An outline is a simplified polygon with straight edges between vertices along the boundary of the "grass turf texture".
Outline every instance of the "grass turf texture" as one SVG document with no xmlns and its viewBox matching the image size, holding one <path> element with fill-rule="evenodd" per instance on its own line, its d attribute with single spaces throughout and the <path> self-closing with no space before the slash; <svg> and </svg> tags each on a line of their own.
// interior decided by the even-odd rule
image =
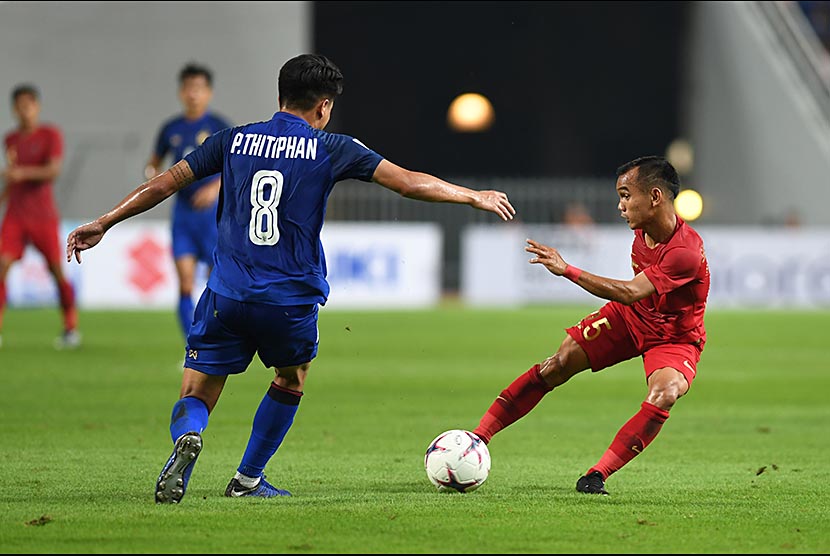
<svg viewBox="0 0 830 556">
<path fill-rule="evenodd" d="M 595 307 L 549 307 L 489 311 L 447 307 L 435 310 L 403 312 L 321 311 L 321 343 L 294 426 L 266 471 L 270 482 L 295 493 L 291 499 L 227 499 L 222 494 L 245 448 L 253 414 L 273 375 L 256 359 L 247 372 L 231 378 L 204 434 L 205 446 L 181 505 L 155 505 L 152 486 L 171 449 L 168 428 L 170 411 L 178 395 L 183 349 L 173 312 L 82 312 L 83 348 L 73 352 L 55 352 L 51 344 L 59 325 L 57 309 L 7 310 L 0 360 L 3 396 L 0 411 L 0 552 L 15 553 L 825 553 L 830 551 L 830 484 L 827 479 L 830 372 L 827 338 L 830 313 L 709 311 L 709 339 L 693 389 L 678 403 L 654 444 L 606 483 L 610 498 L 577 494 L 575 480 L 600 457 L 621 425 L 636 412 L 646 392 L 640 360 L 632 360 L 597 374 L 583 373 L 549 395 L 525 418 L 495 437 L 489 446 L 494 463 L 488 481 L 473 494 L 438 494 L 422 469 L 424 449 L 437 434 L 450 428 L 473 428 L 497 394 L 519 374 L 555 351 L 567 327 Z"/>
</svg>

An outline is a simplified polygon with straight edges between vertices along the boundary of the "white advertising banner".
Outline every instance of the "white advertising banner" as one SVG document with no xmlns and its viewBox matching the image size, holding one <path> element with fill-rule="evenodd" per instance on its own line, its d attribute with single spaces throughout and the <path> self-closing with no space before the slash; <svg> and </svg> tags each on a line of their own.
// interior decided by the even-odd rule
<svg viewBox="0 0 830 556">
<path fill-rule="evenodd" d="M 442 231 L 436 224 L 374 223 L 348 224 L 325 224 L 321 237 L 326 255 L 331 293 L 327 307 L 375 308 L 384 307 L 422 307 L 437 304 L 441 295 L 441 277 Z M 63 262 L 65 272 L 75 287 L 79 307 L 93 309 L 174 309 L 178 299 L 178 283 L 172 256 L 169 224 L 165 221 L 127 221 L 112 227 L 100 244 L 82 254 L 82 264 Z M 43 306 L 57 303 L 57 292 L 42 255 L 29 246 L 22 259 L 13 265 L 6 280 L 9 306 Z M 194 291 L 194 302 L 206 282 L 206 268 L 200 266 Z M 62 241 L 77 224 L 66 222 L 62 228 Z"/>
<path fill-rule="evenodd" d="M 390 307 L 408 308 L 434 306 L 441 298 L 441 283 L 443 234 L 440 227 L 433 223 L 341 223 L 324 224 L 321 237 L 327 261 L 328 279 L 331 289 L 326 307 L 339 308 L 383 308 Z"/>
<path fill-rule="evenodd" d="M 103 240 L 92 249 L 82 253 L 82 264 L 78 265 L 81 271 L 77 287 L 79 308 L 167 309 L 174 310 L 178 301 L 178 281 L 172 256 L 170 225 L 166 222 L 148 221 L 122 222 L 109 230 Z M 194 285 L 194 302 L 202 290 L 204 283 Z"/>
<path fill-rule="evenodd" d="M 633 274 L 630 264 L 630 252 L 634 233 L 622 224 L 573 228 L 557 225 L 469 226 L 462 232 L 461 245 L 461 295 L 466 304 L 477 306 L 512 306 L 537 302 L 578 303 L 600 303 L 604 302 L 567 280 L 553 276 L 543 266 L 529 263 L 531 255 L 524 250 L 527 237 L 558 249 L 567 262 L 596 274 L 610 278 L 629 279 Z M 830 308 L 830 229 L 820 228 L 809 229 L 694 226 L 703 239 L 711 272 L 709 307 Z"/>
</svg>

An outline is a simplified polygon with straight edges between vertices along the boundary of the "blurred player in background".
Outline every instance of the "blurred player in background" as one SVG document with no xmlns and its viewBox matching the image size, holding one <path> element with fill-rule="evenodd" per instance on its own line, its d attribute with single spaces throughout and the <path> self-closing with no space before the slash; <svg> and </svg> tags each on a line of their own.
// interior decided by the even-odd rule
<svg viewBox="0 0 830 556">
<path fill-rule="evenodd" d="M 178 192 L 172 215 L 172 248 L 179 285 L 178 319 L 185 339 L 192 321 L 194 308 L 193 291 L 197 265 L 201 261 L 209 269 L 213 266 L 212 255 L 217 240 L 216 211 L 221 178 L 217 174 L 205 177 Z M 230 127 L 230 122 L 208 109 L 213 93 L 213 74 L 207 67 L 191 63 L 182 68 L 179 74 L 179 98 L 184 112 L 164 122 L 158 134 L 155 148 L 145 169 L 145 177 L 149 180 L 160 172 L 162 161 L 169 156 L 172 162 L 181 160 L 215 132 Z"/>
<path fill-rule="evenodd" d="M 337 96 L 342 92 L 343 73 L 324 56 L 304 54 L 285 62 L 278 79 L 278 111 L 268 120 L 219 131 L 170 169 L 138 187 L 111 211 L 71 232 L 67 241 L 67 257 L 80 259 L 80 252 L 96 245 L 113 225 L 151 208 L 193 182 L 221 171 L 223 182 L 219 213 L 219 237 L 213 271 L 198 304 L 188 339 L 180 399 L 173 407 L 170 430 L 174 448 L 158 479 L 155 496 L 158 503 L 179 502 L 184 495 L 195 462 L 202 449 L 202 434 L 229 375 L 245 372 L 255 355 L 276 373 L 255 414 L 249 440 L 236 473 L 225 489 L 225 496 L 277 497 L 291 494 L 268 483 L 262 473 L 293 423 L 303 392 L 307 374 L 318 349 L 318 306 L 325 303 L 329 294 L 324 253 L 320 238 L 328 197 L 337 181 L 352 179 L 375 182 L 403 196 L 423 201 L 458 203 L 494 213 L 508 221 L 516 212 L 502 191 L 476 191 L 397 166 L 350 136 L 325 132 Z"/>
<path fill-rule="evenodd" d="M 664 158 L 643 156 L 620 167 L 617 171 L 618 208 L 631 229 L 635 230 L 631 256 L 634 277 L 630 280 L 619 280 L 598 276 L 567 264 L 556 249 L 528 239 L 526 250 L 534 255 L 529 263 L 542 265 L 555 275 L 565 277 L 592 294 L 610 301 L 567 330 L 564 340 L 555 354 L 521 375 L 501 393 L 483 416 L 474 432 L 486 443 L 498 432 L 521 418 L 537 405 L 546 394 L 578 373 L 590 368 L 595 372 L 638 356 L 643 358 L 648 393 L 638 412 L 621 428 L 604 454 L 577 482 L 576 489 L 584 493 L 607 495 L 605 480 L 644 450 L 659 432 L 675 402 L 690 389 L 706 339 L 704 315 L 710 282 L 709 270 L 701 237 L 675 213 L 673 202 L 680 188 L 677 172 Z"/>
<path fill-rule="evenodd" d="M 43 255 L 57 287 L 63 318 L 63 334 L 54 341 L 57 349 L 71 349 L 80 346 L 81 337 L 77 329 L 78 319 L 74 289 L 63 273 L 62 262 L 62 247 L 59 212 L 53 195 L 53 183 L 61 171 L 63 155 L 63 138 L 60 129 L 54 125 L 40 123 L 40 93 L 34 85 L 23 84 L 13 88 L 11 99 L 18 128 L 6 134 L 4 141 L 6 165 L 1 174 L 0 206 L 7 201 L 6 213 L 0 226 L 0 329 L 7 298 L 5 282 L 11 266 L 23 256 L 26 246 L 30 243 Z"/>
</svg>

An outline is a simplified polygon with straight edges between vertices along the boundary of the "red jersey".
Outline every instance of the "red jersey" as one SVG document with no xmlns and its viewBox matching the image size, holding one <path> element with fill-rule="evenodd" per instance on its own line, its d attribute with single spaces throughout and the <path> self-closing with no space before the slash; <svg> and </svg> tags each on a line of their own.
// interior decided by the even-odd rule
<svg viewBox="0 0 830 556">
<path fill-rule="evenodd" d="M 646 245 L 643 230 L 636 230 L 632 248 L 631 259 L 634 273 L 644 272 L 657 291 L 652 295 L 625 307 L 626 318 L 630 331 L 638 343 L 646 349 L 656 344 L 669 343 L 690 343 L 702 346 L 706 339 L 704 315 L 710 284 L 710 275 L 702 239 L 695 230 L 678 216 L 674 232 L 667 241 L 650 248 Z"/>
<path fill-rule="evenodd" d="M 16 130 L 7 134 L 4 141 L 7 163 L 20 166 L 44 166 L 54 159 L 63 156 L 63 138 L 59 129 L 49 125 L 41 125 L 31 132 L 25 133 Z M 32 181 L 10 182 L 6 184 L 8 188 L 8 200 L 7 215 L 28 221 L 50 219 L 57 220 L 59 216 L 53 193 L 53 181 Z"/>
</svg>

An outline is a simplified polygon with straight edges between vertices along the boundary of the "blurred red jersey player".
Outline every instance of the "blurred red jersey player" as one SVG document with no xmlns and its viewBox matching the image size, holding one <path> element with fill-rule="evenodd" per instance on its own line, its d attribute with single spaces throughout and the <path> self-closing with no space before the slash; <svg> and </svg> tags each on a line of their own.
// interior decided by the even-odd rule
<svg viewBox="0 0 830 556">
<path fill-rule="evenodd" d="M 29 83 L 14 87 L 11 96 L 13 111 L 19 126 L 5 135 L 4 142 L 6 166 L 0 174 L 3 188 L 0 192 L 0 205 L 7 202 L 5 215 L 0 226 L 0 331 L 7 298 L 5 282 L 10 266 L 21 258 L 27 245 L 31 244 L 43 255 L 57 286 L 63 317 L 64 331 L 54 344 L 58 348 L 76 348 L 81 341 L 77 328 L 77 312 L 73 287 L 65 277 L 62 267 L 62 242 L 59 237 L 60 218 L 53 194 L 53 182 L 61 171 L 63 152 L 63 139 L 60 130 L 53 125 L 41 124 L 39 120 L 41 108 L 39 90 Z"/>
</svg>

